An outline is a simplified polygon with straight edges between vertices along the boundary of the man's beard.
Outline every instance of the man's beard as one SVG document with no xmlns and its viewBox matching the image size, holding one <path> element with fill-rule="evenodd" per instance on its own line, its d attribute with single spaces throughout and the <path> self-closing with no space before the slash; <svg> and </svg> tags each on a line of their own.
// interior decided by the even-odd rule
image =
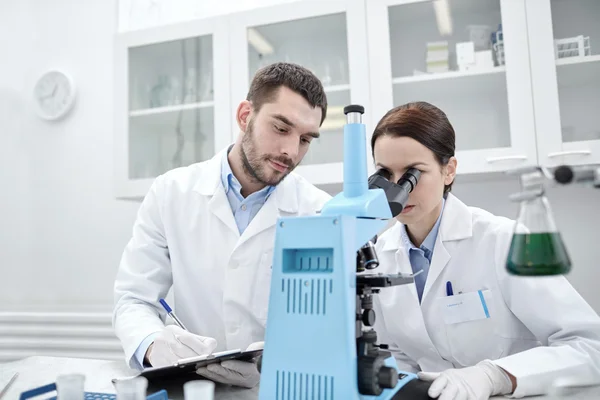
<svg viewBox="0 0 600 400">
<path fill-rule="evenodd" d="M 254 121 L 252 118 L 248 124 L 247 130 L 242 139 L 241 152 L 242 163 L 244 171 L 248 175 L 256 182 L 269 186 L 275 186 L 281 182 L 296 166 L 290 158 L 283 156 L 275 156 L 261 155 L 257 154 L 256 145 L 254 135 Z M 285 172 L 281 172 L 271 175 L 266 172 L 267 163 L 271 160 L 289 167 Z"/>
</svg>

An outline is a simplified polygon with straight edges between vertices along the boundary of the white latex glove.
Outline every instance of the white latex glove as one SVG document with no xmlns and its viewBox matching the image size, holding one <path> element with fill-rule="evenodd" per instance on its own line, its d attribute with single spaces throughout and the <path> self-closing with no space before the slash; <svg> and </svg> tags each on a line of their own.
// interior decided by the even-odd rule
<svg viewBox="0 0 600 400">
<path fill-rule="evenodd" d="M 148 360 L 153 367 L 158 367 L 172 365 L 180 359 L 185 358 L 211 354 L 217 345 L 217 341 L 213 338 L 196 335 L 185 330 L 175 325 L 167 325 L 156 338 L 149 349 Z"/>
<path fill-rule="evenodd" d="M 433 381 L 428 391 L 428 395 L 433 398 L 439 398 L 439 400 L 488 400 L 491 396 L 498 395 L 508 394 L 512 392 L 512 384 L 508 376 L 498 366 L 487 360 L 485 360 L 474 366 L 458 369 L 449 369 L 440 373 L 418 372 L 419 379 L 426 381 Z"/>
<path fill-rule="evenodd" d="M 247 388 L 253 388 L 260 382 L 260 375 L 255 362 L 251 362 L 236 360 L 227 360 L 220 363 L 210 364 L 204 367 L 198 368 L 196 372 L 200 375 L 215 382 Z M 264 348 L 264 342 L 255 342 L 248 346 L 247 351 L 255 350 Z"/>
</svg>

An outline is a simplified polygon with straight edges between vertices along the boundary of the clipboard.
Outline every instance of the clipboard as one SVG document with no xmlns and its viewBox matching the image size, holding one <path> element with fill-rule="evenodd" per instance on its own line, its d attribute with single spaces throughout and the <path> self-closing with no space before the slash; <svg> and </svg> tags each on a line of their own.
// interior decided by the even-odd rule
<svg viewBox="0 0 600 400">
<path fill-rule="evenodd" d="M 123 379 L 130 379 L 141 376 L 146 378 L 150 383 L 160 381 L 178 378 L 184 378 L 187 376 L 194 376 L 200 378 L 196 373 L 196 369 L 210 364 L 217 363 L 228 360 L 238 360 L 251 362 L 256 358 L 262 355 L 263 349 L 252 350 L 248 351 L 242 351 L 239 349 L 234 349 L 201 356 L 182 359 L 173 364 L 168 366 L 147 368 L 142 371 L 136 376 Z M 113 379 L 113 383 L 118 380 L 120 379 Z"/>
</svg>

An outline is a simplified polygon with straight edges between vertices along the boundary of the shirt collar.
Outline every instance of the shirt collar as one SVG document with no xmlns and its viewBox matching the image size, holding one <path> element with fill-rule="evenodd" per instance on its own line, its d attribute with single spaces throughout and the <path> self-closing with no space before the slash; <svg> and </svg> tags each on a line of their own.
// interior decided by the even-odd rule
<svg viewBox="0 0 600 400">
<path fill-rule="evenodd" d="M 441 220 L 445 204 L 445 200 L 446 199 L 442 198 L 442 209 L 433 227 L 419 248 L 427 252 L 433 253 L 433 252 Z M 418 248 L 413 244 L 408 235 L 404 224 L 401 224 L 401 237 L 405 247 L 407 250 L 416 249 Z"/>
<path fill-rule="evenodd" d="M 238 180 L 233 173 L 230 165 L 228 159 L 228 155 L 234 145 L 231 145 L 222 159 L 221 170 L 221 181 L 226 194 L 231 190 L 234 190 L 236 195 L 242 199 L 241 191 L 242 187 Z M 275 186 L 266 186 L 266 187 L 255 193 L 263 195 L 264 194 L 266 198 L 275 190 Z"/>
</svg>

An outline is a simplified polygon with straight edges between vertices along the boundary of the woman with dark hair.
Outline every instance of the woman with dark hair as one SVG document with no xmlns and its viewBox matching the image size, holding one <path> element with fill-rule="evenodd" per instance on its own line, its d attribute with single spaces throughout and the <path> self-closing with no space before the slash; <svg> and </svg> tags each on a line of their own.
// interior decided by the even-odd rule
<svg viewBox="0 0 600 400">
<path fill-rule="evenodd" d="M 414 284 L 386 288 L 374 299 L 377 316 L 376 328 L 380 343 L 388 344 L 402 370 L 419 373 L 420 379 L 432 381 L 429 396 L 445 400 L 477 400 L 500 394 L 515 397 L 545 393 L 558 378 L 574 378 L 579 383 L 599 382 L 600 374 L 600 318 L 562 275 L 540 278 L 516 277 L 506 273 L 505 264 L 515 222 L 480 209 L 467 206 L 450 193 L 457 167 L 454 130 L 443 111 L 424 101 L 400 106 L 389 111 L 379 122 L 372 137 L 372 151 L 377 168 L 385 170 L 394 183 L 410 168 L 417 168 L 421 173 L 418 183 L 396 223 L 379 237 L 376 245 L 382 273 L 417 273 Z"/>
</svg>

